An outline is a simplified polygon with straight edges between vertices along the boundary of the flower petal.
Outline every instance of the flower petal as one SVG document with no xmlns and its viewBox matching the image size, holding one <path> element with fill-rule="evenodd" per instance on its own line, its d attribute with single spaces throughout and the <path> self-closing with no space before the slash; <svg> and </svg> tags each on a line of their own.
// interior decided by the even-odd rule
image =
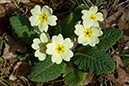
<svg viewBox="0 0 129 86">
<path fill-rule="evenodd" d="M 66 46 L 64 47 L 69 49 L 73 47 L 73 43 L 71 42 L 70 38 L 66 38 L 63 43 L 63 45 Z"/>
<path fill-rule="evenodd" d="M 60 64 L 62 61 L 62 59 L 60 55 L 56 53 L 55 52 L 52 56 L 52 62 L 55 63 Z"/>
<path fill-rule="evenodd" d="M 81 44 L 85 41 L 85 39 L 84 34 L 83 34 L 79 36 L 78 39 L 78 43 Z"/>
<path fill-rule="evenodd" d="M 41 7 L 38 5 L 36 5 L 31 11 L 32 15 L 38 16 L 41 12 Z"/>
<path fill-rule="evenodd" d="M 36 50 L 40 48 L 39 45 L 41 43 L 40 39 L 36 38 L 34 40 L 33 38 L 33 42 L 32 46 L 31 44 L 32 48 Z"/>
<path fill-rule="evenodd" d="M 95 14 L 98 10 L 98 7 L 96 6 L 93 7 L 93 5 L 89 10 L 89 11 L 91 14 Z"/>
<path fill-rule="evenodd" d="M 96 46 L 94 45 L 99 43 L 99 41 L 98 37 L 92 36 L 91 37 L 89 40 L 89 45 L 93 47 Z"/>
<path fill-rule="evenodd" d="M 42 33 L 40 36 L 40 40 L 44 43 L 48 42 L 49 39 L 48 38 L 45 33 Z"/>
<path fill-rule="evenodd" d="M 46 21 L 49 25 L 54 26 L 58 23 L 56 23 L 57 17 L 54 15 L 50 15 L 52 16 L 48 16 L 48 20 Z"/>
<path fill-rule="evenodd" d="M 89 28 L 94 25 L 94 21 L 89 19 L 87 19 L 83 21 L 83 25 L 85 29 Z"/>
<path fill-rule="evenodd" d="M 56 52 L 55 49 L 56 45 L 54 43 L 50 43 L 46 45 L 47 49 L 46 48 L 46 53 L 51 55 Z"/>
<path fill-rule="evenodd" d="M 58 36 L 53 36 L 52 38 L 52 42 L 54 42 L 56 44 L 61 44 L 62 46 L 63 41 L 63 37 L 60 33 Z"/>
<path fill-rule="evenodd" d="M 92 14 L 90 12 L 86 10 L 82 10 L 81 14 L 82 13 L 83 14 L 82 19 L 85 20 L 90 18 L 88 17 Z"/>
<path fill-rule="evenodd" d="M 51 15 L 52 13 L 53 15 L 53 10 L 46 5 L 44 7 L 43 5 L 42 12 L 42 13 L 46 13 L 47 16 Z"/>
<path fill-rule="evenodd" d="M 84 46 L 88 45 L 89 41 L 88 43 L 89 39 L 90 38 L 85 38 L 82 44 L 84 45 L 82 46 Z"/>
<path fill-rule="evenodd" d="M 66 61 L 70 61 L 70 59 L 73 55 L 73 52 L 70 50 L 66 50 L 65 53 L 62 53 L 62 58 Z"/>
<path fill-rule="evenodd" d="M 39 23 L 38 16 L 31 16 L 29 19 L 29 20 L 31 24 L 31 26 L 37 26 Z"/>
<path fill-rule="evenodd" d="M 41 52 L 39 51 L 41 50 L 37 50 L 35 53 L 35 56 L 38 57 L 39 60 L 42 61 L 46 58 L 46 54 Z"/>
<path fill-rule="evenodd" d="M 103 21 L 103 17 L 102 13 L 98 12 L 99 13 L 95 14 L 97 22 L 98 21 Z"/>
<path fill-rule="evenodd" d="M 39 29 L 42 33 L 43 31 L 47 32 L 48 28 L 48 25 L 46 23 L 42 23 L 40 22 L 38 26 Z"/>
<path fill-rule="evenodd" d="M 84 30 L 83 26 L 79 24 L 78 24 L 74 26 L 76 27 L 74 28 L 76 28 L 74 32 L 75 34 L 79 36 L 79 35 L 83 34 L 83 30 Z"/>
<path fill-rule="evenodd" d="M 100 36 L 104 33 L 97 27 L 92 27 L 91 30 L 93 31 L 92 35 L 95 36 Z"/>
<path fill-rule="evenodd" d="M 95 20 L 93 27 L 99 27 L 99 23 L 96 21 Z"/>
</svg>

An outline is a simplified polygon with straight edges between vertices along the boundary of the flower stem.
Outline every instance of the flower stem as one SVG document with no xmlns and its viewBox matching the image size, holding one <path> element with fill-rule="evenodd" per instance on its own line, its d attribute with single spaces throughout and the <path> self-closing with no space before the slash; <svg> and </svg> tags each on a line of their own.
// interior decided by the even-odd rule
<svg viewBox="0 0 129 86">
<path fill-rule="evenodd" d="M 73 48 L 70 50 L 74 50 L 78 44 L 78 39 L 76 37 L 76 42 L 74 44 Z"/>
</svg>

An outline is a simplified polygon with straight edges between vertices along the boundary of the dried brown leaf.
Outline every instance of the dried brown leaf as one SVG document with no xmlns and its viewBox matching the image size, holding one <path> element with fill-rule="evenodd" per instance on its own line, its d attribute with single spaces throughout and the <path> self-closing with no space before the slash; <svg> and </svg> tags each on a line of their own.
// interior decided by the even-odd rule
<svg viewBox="0 0 129 86">
<path fill-rule="evenodd" d="M 0 17 L 4 17 L 5 15 L 5 7 L 2 5 L 0 5 Z"/>
<path fill-rule="evenodd" d="M 2 61 L 0 64 L 0 75 L 6 75 L 10 74 L 11 69 L 12 71 L 13 63 L 14 65 L 15 61 L 4 60 L 6 61 Z"/>
<path fill-rule="evenodd" d="M 10 0 L 0 0 L 1 5 L 3 3 L 10 3 L 12 1 Z"/>
<path fill-rule="evenodd" d="M 129 29 L 129 22 L 126 21 L 128 20 L 125 20 L 117 24 L 119 27 L 119 29 L 124 30 L 125 30 Z"/>
<path fill-rule="evenodd" d="M 123 9 L 122 5 L 121 7 L 120 5 L 118 8 L 118 11 L 121 11 L 123 14 L 119 20 L 119 22 L 121 22 L 127 20 L 128 16 L 127 18 L 128 14 L 128 10 Z"/>
<path fill-rule="evenodd" d="M 11 36 L 10 35 L 6 35 L 5 38 L 7 40 L 8 44 L 6 43 L 5 42 L 5 47 L 4 52 L 2 56 L 4 59 L 8 59 L 12 57 L 15 57 L 16 55 L 15 51 L 16 52 L 17 51 L 21 53 L 24 53 L 27 49 L 27 47 L 16 40 Z"/>
<path fill-rule="evenodd" d="M 4 59 L 10 59 L 11 57 L 15 57 L 17 55 L 13 52 L 10 52 L 9 48 L 10 50 L 10 46 L 6 43 L 5 44 L 4 52 L 2 56 Z"/>
<path fill-rule="evenodd" d="M 129 77 L 126 72 L 123 68 L 124 68 L 123 65 L 123 64 L 120 57 L 118 56 L 114 56 L 113 58 L 115 62 L 116 60 L 116 65 L 117 63 L 116 68 L 118 79 L 117 77 L 116 79 L 114 74 L 109 74 L 105 77 L 110 78 L 111 81 L 117 86 L 127 86 L 126 83 L 127 81 L 129 84 Z"/>
<path fill-rule="evenodd" d="M 102 12 L 104 20 L 102 21 L 104 22 L 99 22 L 99 25 L 101 29 L 106 29 L 106 18 L 108 13 L 107 9 L 101 9 L 103 10 L 99 10 Z"/>
<path fill-rule="evenodd" d="M 30 72 L 31 68 L 29 64 L 30 63 L 23 62 L 19 61 L 21 62 L 17 62 L 14 67 L 13 70 L 13 71 L 10 76 L 9 79 L 13 81 L 13 80 L 17 79 L 17 77 L 21 77 L 22 76 L 27 77 L 28 73 Z M 14 78 L 15 76 L 15 79 Z"/>
<path fill-rule="evenodd" d="M 106 19 L 106 28 L 110 28 L 112 25 L 117 23 L 121 16 L 122 16 L 123 12 L 119 11 L 117 11 L 117 12 L 110 16 Z"/>
<path fill-rule="evenodd" d="M 23 76 L 19 76 L 18 79 L 19 83 L 20 81 L 20 86 L 32 86 L 29 82 L 29 80 Z M 42 86 L 41 84 L 40 86 Z"/>
<path fill-rule="evenodd" d="M 82 86 L 86 86 L 87 84 L 91 83 L 94 76 L 94 74 L 92 74 L 86 73 L 85 79 L 81 85 Z"/>
</svg>

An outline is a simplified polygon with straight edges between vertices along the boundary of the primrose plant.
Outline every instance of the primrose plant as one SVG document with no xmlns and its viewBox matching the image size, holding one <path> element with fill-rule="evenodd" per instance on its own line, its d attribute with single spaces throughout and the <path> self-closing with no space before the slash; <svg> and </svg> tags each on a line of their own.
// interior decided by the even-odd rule
<svg viewBox="0 0 129 86">
<path fill-rule="evenodd" d="M 31 70 L 29 79 L 33 81 L 40 82 L 46 82 L 54 80 L 59 78 L 63 80 L 68 86 L 77 86 L 81 84 L 84 80 L 85 78 L 85 74 L 87 73 L 99 75 L 100 74 L 107 74 L 113 72 L 115 69 L 115 63 L 111 57 L 106 53 L 103 50 L 108 49 L 116 43 L 121 37 L 123 33 L 122 31 L 116 28 L 108 29 L 101 30 L 98 21 L 103 21 L 103 16 L 101 12 L 98 12 L 98 8 L 97 6 L 93 6 L 89 8 L 85 5 L 81 5 L 76 8 L 61 22 L 57 24 L 57 20 L 58 18 L 54 15 L 52 15 L 53 11 L 50 7 L 46 5 L 41 8 L 38 4 L 30 11 L 32 15 L 29 19 L 27 17 L 23 16 L 14 16 L 10 18 L 10 20 L 12 27 L 12 32 L 16 39 L 25 44 L 31 45 L 32 49 L 33 48 L 32 52 L 34 56 L 29 56 L 33 58 L 38 57 L 36 58 L 39 58 L 34 61 L 34 65 Z"/>
</svg>

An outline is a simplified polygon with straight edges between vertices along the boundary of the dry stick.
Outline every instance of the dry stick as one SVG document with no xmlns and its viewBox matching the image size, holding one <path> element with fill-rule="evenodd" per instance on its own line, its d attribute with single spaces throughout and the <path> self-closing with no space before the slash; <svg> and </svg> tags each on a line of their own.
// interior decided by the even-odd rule
<svg viewBox="0 0 129 86">
<path fill-rule="evenodd" d="M 90 7 L 95 5 L 89 0 L 86 0 L 86 1 Z"/>
<path fill-rule="evenodd" d="M 1 81 L 0 80 L 0 84 L 5 85 L 3 86 L 8 86 L 8 85 Z"/>
<path fill-rule="evenodd" d="M 24 10 L 19 7 L 17 1 L 16 0 L 12 0 L 16 6 L 18 8 L 24 13 L 25 13 Z"/>
<path fill-rule="evenodd" d="M 123 8 L 124 10 L 127 6 L 129 11 L 129 2 L 128 5 Z"/>
<path fill-rule="evenodd" d="M 125 0 L 127 1 L 122 2 L 115 7 L 117 7 L 127 2 L 129 2 L 129 0 Z"/>
</svg>

